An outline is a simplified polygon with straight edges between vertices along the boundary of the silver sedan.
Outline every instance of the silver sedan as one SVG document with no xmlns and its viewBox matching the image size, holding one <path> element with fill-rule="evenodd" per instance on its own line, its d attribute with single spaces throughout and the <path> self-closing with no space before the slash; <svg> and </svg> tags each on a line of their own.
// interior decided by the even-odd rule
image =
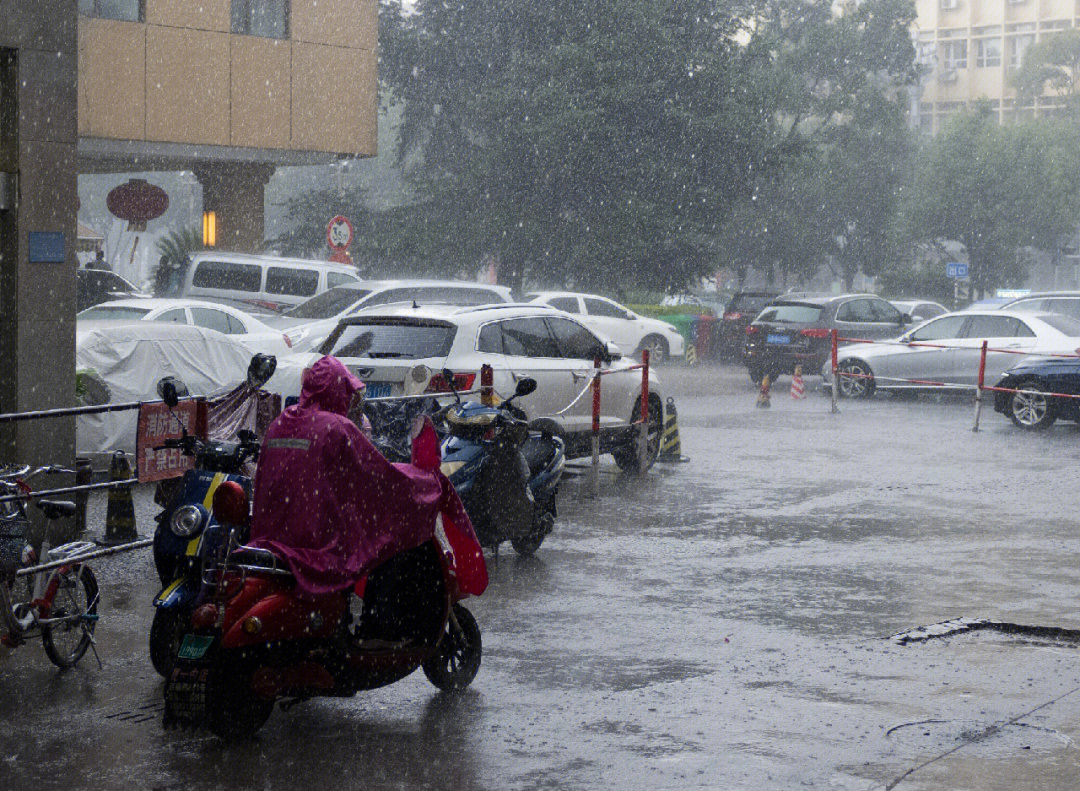
<svg viewBox="0 0 1080 791">
<path fill-rule="evenodd" d="M 942 385 L 969 387 L 977 386 L 982 343 L 987 340 L 988 348 L 984 383 L 995 384 L 1006 370 L 1019 362 L 1023 354 L 1077 353 L 1080 342 L 1080 321 L 1053 313 L 1032 313 L 1001 310 L 950 313 L 926 322 L 891 341 L 845 345 L 838 351 L 838 372 L 849 375 L 839 377 L 839 395 L 856 398 L 872 396 L 876 390 L 907 390 L 934 389 Z M 827 361 L 822 370 L 825 387 L 832 387 L 831 363 Z"/>
</svg>

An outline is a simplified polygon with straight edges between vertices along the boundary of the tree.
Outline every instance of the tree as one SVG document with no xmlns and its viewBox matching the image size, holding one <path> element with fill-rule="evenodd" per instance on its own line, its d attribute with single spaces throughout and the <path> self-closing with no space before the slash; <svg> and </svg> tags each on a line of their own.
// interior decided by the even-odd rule
<svg viewBox="0 0 1080 791">
<path fill-rule="evenodd" d="M 1018 285 L 1024 276 L 1023 249 L 1029 246 L 1050 247 L 1061 234 L 1072 231 L 1080 206 L 1080 130 L 1073 124 L 1053 119 L 1040 119 L 1014 126 L 999 126 L 987 104 L 973 110 L 956 114 L 919 154 L 911 185 L 902 202 L 901 221 L 908 244 L 955 240 L 967 247 L 972 294 L 980 296 L 1001 285 Z"/>
<path fill-rule="evenodd" d="M 1013 77 L 1013 81 L 1018 93 L 1018 104 L 1030 105 L 1048 89 L 1055 93 L 1065 101 L 1067 107 L 1075 111 L 1077 102 L 1077 82 L 1080 78 L 1080 30 L 1069 29 L 1054 34 L 1031 46 L 1024 53 L 1022 64 Z"/>
</svg>

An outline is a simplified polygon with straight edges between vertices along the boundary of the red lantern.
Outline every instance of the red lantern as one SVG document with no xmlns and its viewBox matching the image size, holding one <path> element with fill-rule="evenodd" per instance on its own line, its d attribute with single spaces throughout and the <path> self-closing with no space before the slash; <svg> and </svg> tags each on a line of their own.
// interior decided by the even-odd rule
<svg viewBox="0 0 1080 791">
<path fill-rule="evenodd" d="M 145 231 L 146 223 L 163 215 L 169 207 L 168 195 L 164 190 L 141 179 L 131 179 L 125 184 L 116 187 L 108 193 L 106 203 L 108 210 L 115 216 L 129 222 L 129 230 L 138 231 Z"/>
</svg>

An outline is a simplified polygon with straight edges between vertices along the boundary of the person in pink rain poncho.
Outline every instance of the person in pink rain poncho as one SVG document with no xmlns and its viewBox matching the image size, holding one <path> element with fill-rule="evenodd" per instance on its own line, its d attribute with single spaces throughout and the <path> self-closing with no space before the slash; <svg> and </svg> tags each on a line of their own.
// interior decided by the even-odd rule
<svg viewBox="0 0 1080 791">
<path fill-rule="evenodd" d="M 304 372 L 299 402 L 283 411 L 266 432 L 254 484 L 254 505 L 250 545 L 268 550 L 288 562 L 301 591 L 313 596 L 347 588 L 384 561 L 398 553 L 421 545 L 435 537 L 437 515 L 442 515 L 446 541 L 452 551 L 459 593 L 479 595 L 488 584 L 483 556 L 469 520 L 452 485 L 439 470 L 440 456 L 437 437 L 428 419 L 413 444 L 413 464 L 391 464 L 346 415 L 364 384 L 333 356 L 325 356 Z"/>
</svg>

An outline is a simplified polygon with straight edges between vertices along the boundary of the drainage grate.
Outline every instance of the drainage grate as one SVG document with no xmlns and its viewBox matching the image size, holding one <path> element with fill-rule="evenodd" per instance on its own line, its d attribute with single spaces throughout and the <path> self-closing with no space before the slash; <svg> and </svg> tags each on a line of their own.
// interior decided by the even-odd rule
<svg viewBox="0 0 1080 791">
<path fill-rule="evenodd" d="M 105 719 L 132 724 L 136 724 L 146 722 L 153 720 L 160 720 L 164 711 L 164 703 L 159 701 L 132 708 L 114 712 L 105 715 Z"/>
</svg>

